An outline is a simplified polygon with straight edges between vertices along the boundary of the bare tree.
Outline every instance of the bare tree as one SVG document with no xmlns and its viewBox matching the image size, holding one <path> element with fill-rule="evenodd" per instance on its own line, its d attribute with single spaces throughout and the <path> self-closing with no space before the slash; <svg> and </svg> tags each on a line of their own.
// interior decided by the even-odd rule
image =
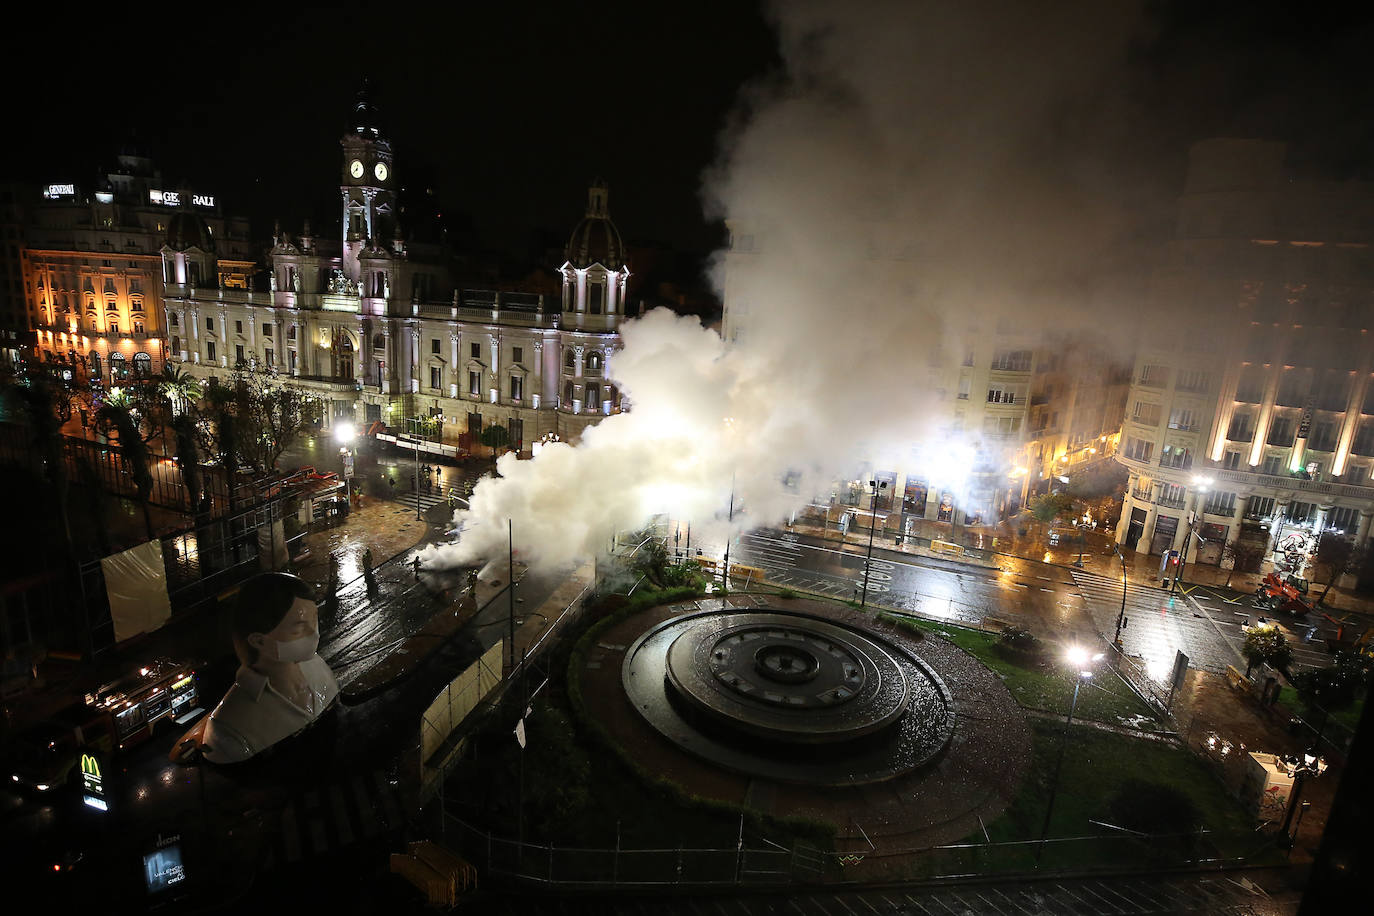
<svg viewBox="0 0 1374 916">
<path fill-rule="evenodd" d="M 1356 565 L 1358 552 L 1353 541 L 1347 538 L 1328 534 L 1321 539 L 1315 558 L 1317 564 L 1326 567 L 1328 574 L 1326 585 L 1316 604 L 1322 605 L 1332 585 L 1336 579 Z"/>
<path fill-rule="evenodd" d="M 1230 560 L 1232 565 L 1228 572 L 1226 586 L 1230 587 L 1233 575 L 1237 572 L 1253 572 L 1258 570 L 1259 564 L 1265 553 L 1265 545 L 1244 541 L 1238 541 L 1228 544 L 1223 549 L 1223 558 Z"/>
</svg>

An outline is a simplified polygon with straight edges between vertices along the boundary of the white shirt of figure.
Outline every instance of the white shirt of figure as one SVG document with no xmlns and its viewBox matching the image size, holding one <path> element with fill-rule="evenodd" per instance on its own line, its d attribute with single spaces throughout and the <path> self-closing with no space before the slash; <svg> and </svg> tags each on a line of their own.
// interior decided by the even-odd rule
<svg viewBox="0 0 1374 916">
<path fill-rule="evenodd" d="M 327 664 L 317 653 L 300 663 L 267 661 L 275 656 L 278 644 L 318 633 L 317 607 L 313 601 L 298 598 L 277 626 L 267 634 L 251 633 L 246 640 L 260 655 L 260 665 L 267 670 L 289 664 L 296 668 L 306 689 L 302 695 L 289 696 L 278 689 L 265 672 L 249 666 L 240 666 L 233 685 L 208 719 L 202 741 L 205 758 L 215 763 L 229 763 L 242 761 L 303 730 L 324 712 L 338 695 L 338 684 Z"/>
<path fill-rule="evenodd" d="M 275 689 L 267 677 L 246 666 L 238 668 L 234 684 L 212 713 L 203 737 L 205 758 L 216 763 L 230 763 L 242 761 L 301 731 L 317 719 L 337 697 L 339 689 L 334 675 L 323 659 L 316 655 L 298 665 L 310 689 L 306 707 L 300 706 Z"/>
</svg>

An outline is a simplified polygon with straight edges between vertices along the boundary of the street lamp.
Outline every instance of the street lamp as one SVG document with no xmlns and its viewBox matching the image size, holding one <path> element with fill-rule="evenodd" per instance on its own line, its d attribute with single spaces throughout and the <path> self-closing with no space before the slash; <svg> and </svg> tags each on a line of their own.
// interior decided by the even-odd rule
<svg viewBox="0 0 1374 916">
<path fill-rule="evenodd" d="M 1313 753 L 1315 747 L 1299 756 L 1292 754 L 1279 757 L 1277 762 L 1281 763 L 1290 777 L 1294 780 L 1291 788 L 1289 802 L 1281 829 L 1284 840 L 1290 847 L 1296 842 L 1296 829 L 1289 835 L 1289 827 L 1298 808 L 1301 790 L 1306 778 L 1319 776 L 1326 771 L 1328 765 L 1323 758 Z"/>
<path fill-rule="evenodd" d="M 1176 591 L 1180 584 L 1182 575 L 1192 540 L 1196 539 L 1199 545 L 1207 542 L 1202 537 L 1196 534 L 1196 527 L 1202 513 L 1203 505 L 1193 512 L 1193 517 L 1189 523 L 1175 575 L 1170 587 L 1171 592 Z M 1192 478 L 1194 489 L 1200 494 L 1206 494 L 1213 481 L 1211 477 L 1199 475 Z"/>
<path fill-rule="evenodd" d="M 868 544 L 866 560 L 864 569 L 863 592 L 861 600 L 861 609 L 866 607 L 866 598 L 868 589 L 872 558 L 872 552 L 876 527 L 876 503 L 880 490 L 887 489 L 888 481 L 879 481 L 875 478 L 869 481 L 872 491 L 870 527 L 870 536 Z"/>
<path fill-rule="evenodd" d="M 351 481 L 354 473 L 356 430 L 352 422 L 339 422 L 334 429 L 334 438 L 340 443 L 340 453 L 344 467 L 344 475 L 346 490 L 346 495 L 351 505 L 352 488 Z"/>
<path fill-rule="evenodd" d="M 1053 812 L 1060 774 L 1066 749 L 1069 730 L 1081 687 L 1093 674 L 1091 666 L 1103 658 L 1103 653 L 1092 654 L 1086 649 L 1079 646 L 1072 646 L 1065 652 L 1065 660 L 1077 670 L 1074 690 L 1061 741 L 1061 745 L 1051 785 L 1051 792 L 1041 832 L 1040 843 L 1037 849 L 1037 863 L 1041 857 Z"/>
<path fill-rule="evenodd" d="M 1117 619 L 1113 645 L 1118 651 L 1122 652 L 1121 631 L 1126 625 L 1125 615 L 1127 592 L 1127 574 L 1125 558 L 1118 545 L 1113 541 L 1113 548 L 1121 563 L 1122 575 L 1122 599 L 1121 608 Z"/>
</svg>

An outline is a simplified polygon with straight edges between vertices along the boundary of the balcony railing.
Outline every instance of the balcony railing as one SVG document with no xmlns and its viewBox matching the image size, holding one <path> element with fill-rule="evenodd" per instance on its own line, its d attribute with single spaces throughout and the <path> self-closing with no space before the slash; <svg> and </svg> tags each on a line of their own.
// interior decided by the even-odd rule
<svg viewBox="0 0 1374 916">
<path fill-rule="evenodd" d="M 1170 508 L 1183 508 L 1187 502 L 1186 497 L 1175 498 L 1171 497 L 1161 497 L 1156 501 L 1159 506 Z"/>
<path fill-rule="evenodd" d="M 1149 488 L 1133 488 L 1131 491 L 1132 498 L 1138 501 L 1142 501 L 1149 502 L 1153 501 L 1153 487 Z"/>
</svg>

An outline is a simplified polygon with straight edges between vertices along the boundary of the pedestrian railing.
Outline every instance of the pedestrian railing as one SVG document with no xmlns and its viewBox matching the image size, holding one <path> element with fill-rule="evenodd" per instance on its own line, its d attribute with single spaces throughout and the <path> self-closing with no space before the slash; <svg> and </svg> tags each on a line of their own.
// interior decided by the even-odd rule
<svg viewBox="0 0 1374 916">
<path fill-rule="evenodd" d="M 589 847 L 523 841 L 495 834 L 444 811 L 445 841 L 459 848 L 490 877 L 547 887 L 714 888 L 748 885 L 770 886 L 863 883 L 878 880 L 950 880 L 1033 875 L 1157 870 L 1163 868 L 1214 868 L 1241 865 L 1271 850 L 1272 840 L 1254 835 L 1222 835 L 1207 831 L 1171 834 L 1146 834 L 1114 827 L 1110 833 L 1034 840 L 952 844 L 912 848 L 864 844 L 862 851 L 824 851 L 800 842 L 785 848 L 760 837 L 743 837 L 737 846 L 717 848 L 661 847 L 657 848 Z"/>
</svg>

